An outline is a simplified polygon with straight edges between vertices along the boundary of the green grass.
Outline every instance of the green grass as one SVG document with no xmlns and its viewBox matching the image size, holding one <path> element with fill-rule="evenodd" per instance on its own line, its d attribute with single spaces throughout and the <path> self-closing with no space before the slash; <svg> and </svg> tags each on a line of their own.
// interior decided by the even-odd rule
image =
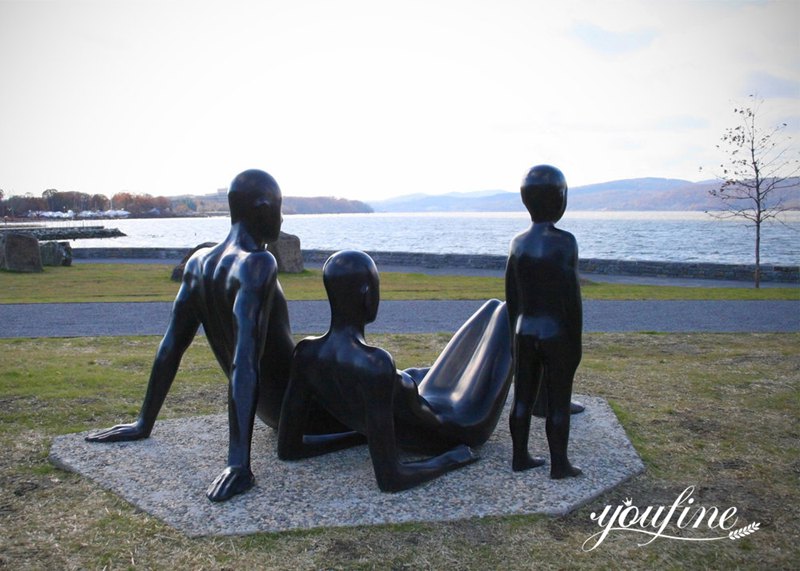
<svg viewBox="0 0 800 571">
<path fill-rule="evenodd" d="M 780 287 L 772 288 L 708 287 L 661 286 L 641 285 L 601 283 L 590 283 L 582 285 L 582 295 L 584 299 L 619 300 L 800 300 L 800 288 Z"/>
<path fill-rule="evenodd" d="M 800 517 L 800 443 L 797 420 L 800 415 L 800 334 L 589 334 L 584 339 L 584 356 L 576 378 L 575 391 L 607 398 L 646 464 L 646 471 L 565 517 L 521 516 L 480 518 L 448 523 L 424 523 L 264 534 L 239 537 L 189 539 L 82 477 L 53 468 L 46 459 L 53 435 L 107 426 L 134 418 L 142 397 L 158 337 L 0 340 L 0 487 L 0 568 L 19 569 L 374 569 L 650 569 L 789 569 L 800 560 Z M 703 506 L 736 506 L 742 525 L 758 520 L 762 529 L 744 540 L 701 543 L 660 540 L 640 548 L 635 537 L 613 533 L 595 552 L 583 553 L 580 544 L 598 529 L 588 516 L 630 496 L 637 506 L 668 505 L 690 484 Z M 160 418 L 224 412 L 226 403 L 226 383 L 204 339 L 199 338 L 188 351 Z M 368 340 L 393 352 L 400 368 L 430 363 L 446 343 L 447 335 L 373 335 Z"/>
<path fill-rule="evenodd" d="M 179 285 L 170 280 L 171 266 L 164 264 L 77 264 L 72 267 L 49 267 L 39 274 L 0 272 L 0 303 L 11 303 L 149 301 L 173 301 Z M 381 298 L 387 300 L 474 299 L 505 298 L 503 278 L 387 272 L 381 275 Z M 650 299 L 713 300 L 718 299 L 741 300 L 800 300 L 800 288 L 723 288 L 650 286 L 598 283 L 585 283 L 581 289 L 585 299 L 630 300 Z M 300 274 L 281 274 L 280 281 L 289 300 L 318 300 L 326 298 L 320 271 L 306 271 Z"/>
</svg>

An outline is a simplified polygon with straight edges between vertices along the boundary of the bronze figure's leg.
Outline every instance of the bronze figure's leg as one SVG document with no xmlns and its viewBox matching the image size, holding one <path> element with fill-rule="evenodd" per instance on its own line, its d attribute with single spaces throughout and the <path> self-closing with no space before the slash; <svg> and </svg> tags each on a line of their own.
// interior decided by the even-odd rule
<svg viewBox="0 0 800 571">
<path fill-rule="evenodd" d="M 544 368 L 542 363 L 536 352 L 537 341 L 533 338 L 517 335 L 516 339 L 514 377 L 514 399 L 510 417 L 510 427 L 513 448 L 512 471 L 523 471 L 543 465 L 545 462 L 544 458 L 531 456 L 528 451 L 531 417 L 534 401 L 542 383 Z"/>
</svg>

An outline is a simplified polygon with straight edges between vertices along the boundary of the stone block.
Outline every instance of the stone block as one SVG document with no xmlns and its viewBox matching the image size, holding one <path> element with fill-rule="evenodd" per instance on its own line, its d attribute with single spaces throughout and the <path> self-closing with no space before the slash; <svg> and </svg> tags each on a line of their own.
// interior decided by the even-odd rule
<svg viewBox="0 0 800 571">
<path fill-rule="evenodd" d="M 268 249 L 275 257 L 278 263 L 279 272 L 292 273 L 301 273 L 304 269 L 303 257 L 299 237 L 281 231 L 278 241 L 269 244 Z"/>
<path fill-rule="evenodd" d="M 69 242 L 45 242 L 40 244 L 40 253 L 43 266 L 71 266 L 72 260 L 72 249 Z"/>
<path fill-rule="evenodd" d="M 8 232 L 0 234 L 0 269 L 21 272 L 43 272 L 41 256 L 39 246 L 38 239 L 33 236 L 22 233 L 17 233 Z"/>
</svg>

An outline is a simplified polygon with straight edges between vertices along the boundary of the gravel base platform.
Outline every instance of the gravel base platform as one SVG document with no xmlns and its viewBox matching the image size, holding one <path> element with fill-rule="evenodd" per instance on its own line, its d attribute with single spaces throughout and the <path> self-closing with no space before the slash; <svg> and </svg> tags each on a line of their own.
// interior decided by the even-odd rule
<svg viewBox="0 0 800 571">
<path fill-rule="evenodd" d="M 645 469 L 642 462 L 608 404 L 602 398 L 575 396 L 588 407 L 584 413 L 572 417 L 570 459 L 585 472 L 580 477 L 557 481 L 549 479 L 549 465 L 519 474 L 510 470 L 511 442 L 507 426 L 508 405 L 493 437 L 478 450 L 480 461 L 411 490 L 394 494 L 381 493 L 377 487 L 366 446 L 296 462 L 280 462 L 275 455 L 276 433 L 258 422 L 253 441 L 253 468 L 257 485 L 248 492 L 220 505 L 206 500 L 205 488 L 225 466 L 227 443 L 227 415 L 159 421 L 150 438 L 139 442 L 106 444 L 86 443 L 82 433 L 55 437 L 50 454 L 51 461 L 59 467 L 82 474 L 189 536 L 232 535 L 323 527 L 367 525 L 421 521 L 445 521 L 488 516 L 539 513 L 562 516 Z M 543 420 L 534 419 L 531 431 L 531 452 L 547 455 Z"/>
</svg>

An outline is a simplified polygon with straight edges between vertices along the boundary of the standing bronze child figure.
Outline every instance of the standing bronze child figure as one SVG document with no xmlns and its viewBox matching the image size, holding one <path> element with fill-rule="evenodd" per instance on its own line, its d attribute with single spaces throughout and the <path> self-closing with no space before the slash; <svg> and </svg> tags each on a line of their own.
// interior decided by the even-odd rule
<svg viewBox="0 0 800 571">
<path fill-rule="evenodd" d="M 551 477 L 557 479 L 579 475 L 582 471 L 570 464 L 567 453 L 570 427 L 570 407 L 573 378 L 581 358 L 582 310 L 578 272 L 578 246 L 573 235 L 554 226 L 564 213 L 567 201 L 567 185 L 563 173 L 554 166 L 541 165 L 532 168 L 524 179 L 521 189 L 522 200 L 531 215 L 532 226 L 512 239 L 506 273 L 506 293 L 510 325 L 513 336 L 514 374 L 514 405 L 509 419 L 513 445 L 512 470 L 520 471 L 544 465 L 545 459 L 529 455 L 528 446 L 531 417 L 535 400 L 540 391 L 546 395 L 546 432 L 551 456 Z"/>
</svg>

